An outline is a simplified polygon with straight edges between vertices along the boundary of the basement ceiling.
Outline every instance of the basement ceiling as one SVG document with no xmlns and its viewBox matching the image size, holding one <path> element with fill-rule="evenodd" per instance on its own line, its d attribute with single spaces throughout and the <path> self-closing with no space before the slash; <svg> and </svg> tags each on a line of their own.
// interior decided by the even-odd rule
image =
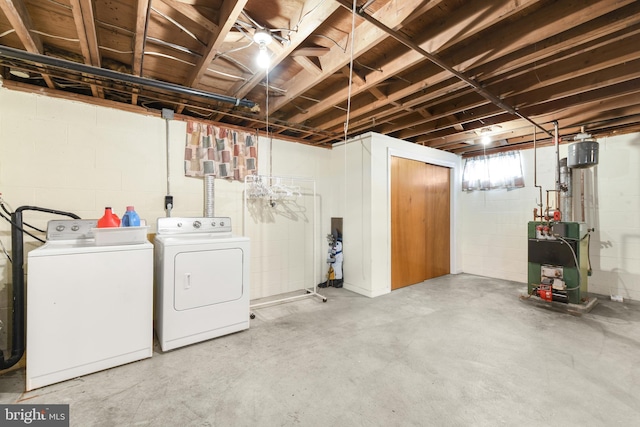
<svg viewBox="0 0 640 427">
<path fill-rule="evenodd" d="M 550 143 L 554 120 L 558 122 L 563 142 L 584 130 L 596 137 L 640 131 L 640 2 L 631 0 L 519 0 L 515 1 L 457 0 L 358 0 L 354 12 L 352 0 L 1 0 L 0 5 L 0 64 L 5 87 L 80 99 L 124 108 L 171 109 L 181 115 L 270 132 L 276 137 L 293 138 L 312 145 L 327 146 L 344 139 L 346 118 L 349 137 L 371 131 L 463 155 L 483 153 L 482 136 L 491 136 L 487 151 L 530 147 L 534 138 L 542 144 Z M 252 39 L 255 31 L 268 31 L 274 39 L 267 47 L 271 60 L 268 74 L 255 63 L 260 46 Z"/>
</svg>

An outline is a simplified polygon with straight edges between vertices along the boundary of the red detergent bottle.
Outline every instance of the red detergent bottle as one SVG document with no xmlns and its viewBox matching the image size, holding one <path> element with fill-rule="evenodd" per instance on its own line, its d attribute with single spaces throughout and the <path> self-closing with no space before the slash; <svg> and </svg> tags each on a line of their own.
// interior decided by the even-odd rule
<svg viewBox="0 0 640 427">
<path fill-rule="evenodd" d="M 98 228 L 119 227 L 120 225 L 120 220 L 117 215 L 113 212 L 111 207 L 105 207 L 105 212 L 103 216 L 98 220 L 97 225 Z"/>
</svg>

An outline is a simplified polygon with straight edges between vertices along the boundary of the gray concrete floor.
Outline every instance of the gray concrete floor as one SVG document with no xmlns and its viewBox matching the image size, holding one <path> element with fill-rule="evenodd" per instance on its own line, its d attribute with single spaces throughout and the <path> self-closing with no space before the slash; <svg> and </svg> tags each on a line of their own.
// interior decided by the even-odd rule
<svg viewBox="0 0 640 427">
<path fill-rule="evenodd" d="M 466 426 L 470 425 L 545 426 L 640 426 L 640 304 L 602 301 L 589 313 L 579 316 L 560 312 L 547 306 L 522 301 L 518 298 L 525 288 L 523 284 L 468 275 L 445 276 L 371 300 L 340 288 L 321 290 L 330 298 L 326 304 L 314 298 L 258 309 L 250 330 L 165 353 L 155 352 L 153 358 L 24 393 L 24 370 L 0 375 L 0 403 L 69 403 L 72 426 L 289 426 Z"/>
</svg>

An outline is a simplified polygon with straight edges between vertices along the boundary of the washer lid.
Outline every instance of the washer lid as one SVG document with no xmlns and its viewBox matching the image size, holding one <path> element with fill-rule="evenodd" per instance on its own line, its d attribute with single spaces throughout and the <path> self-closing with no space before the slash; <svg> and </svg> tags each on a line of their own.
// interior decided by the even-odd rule
<svg viewBox="0 0 640 427">
<path fill-rule="evenodd" d="M 142 250 L 153 250 L 153 245 L 149 242 L 135 244 L 100 246 L 95 245 L 94 239 L 82 239 L 75 241 L 68 240 L 64 241 L 48 241 L 43 245 L 29 252 L 27 258 L 47 256 L 82 254 L 112 252 Z"/>
</svg>

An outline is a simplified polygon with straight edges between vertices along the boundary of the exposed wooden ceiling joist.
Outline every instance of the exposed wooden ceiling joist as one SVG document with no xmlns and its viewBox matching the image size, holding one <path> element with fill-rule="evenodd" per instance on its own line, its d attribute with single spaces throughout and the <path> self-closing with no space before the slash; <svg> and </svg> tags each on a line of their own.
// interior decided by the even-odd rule
<svg viewBox="0 0 640 427">
<path fill-rule="evenodd" d="M 33 26 L 27 9 L 23 0 L 4 0 L 0 2 L 0 8 L 8 19 L 23 45 L 26 50 L 33 53 L 43 53 L 43 44 L 39 36 L 31 31 Z M 55 85 L 48 75 L 43 74 L 44 80 L 49 88 L 55 88 Z"/>
<path fill-rule="evenodd" d="M 248 99 L 264 107 L 259 112 L 155 92 L 138 86 L 0 57 L 5 86 L 54 91 L 74 92 L 73 96 L 101 102 L 123 102 L 156 110 L 170 108 L 196 118 L 267 130 L 279 135 L 326 147 L 342 139 L 349 104 L 349 136 L 372 131 L 464 155 L 474 154 L 476 133 L 491 126 L 502 145 L 488 149 L 526 148 L 534 135 L 530 126 L 520 126 L 517 113 L 547 124 L 558 119 L 561 131 L 568 132 L 585 123 L 594 134 L 605 135 L 637 129 L 637 109 L 640 103 L 635 87 L 639 86 L 640 2 L 631 0 L 584 0 L 580 2 L 541 0 L 487 2 L 483 0 L 357 0 L 357 14 L 351 14 L 351 0 L 69 0 L 52 1 L 2 0 L 0 4 L 0 45 L 66 59 L 215 94 Z M 272 62 L 268 76 L 254 64 L 258 48 L 251 38 L 257 28 L 267 29 L 275 38 L 269 46 Z M 486 100 L 488 92 L 494 102 L 512 108 L 510 115 Z M 429 58 L 430 54 L 451 69 L 443 68 Z M 377 19 L 383 27 L 366 20 L 367 16 Z M 351 22 L 356 24 L 352 45 Z M 269 109 L 264 108 L 268 95 Z"/>
</svg>

